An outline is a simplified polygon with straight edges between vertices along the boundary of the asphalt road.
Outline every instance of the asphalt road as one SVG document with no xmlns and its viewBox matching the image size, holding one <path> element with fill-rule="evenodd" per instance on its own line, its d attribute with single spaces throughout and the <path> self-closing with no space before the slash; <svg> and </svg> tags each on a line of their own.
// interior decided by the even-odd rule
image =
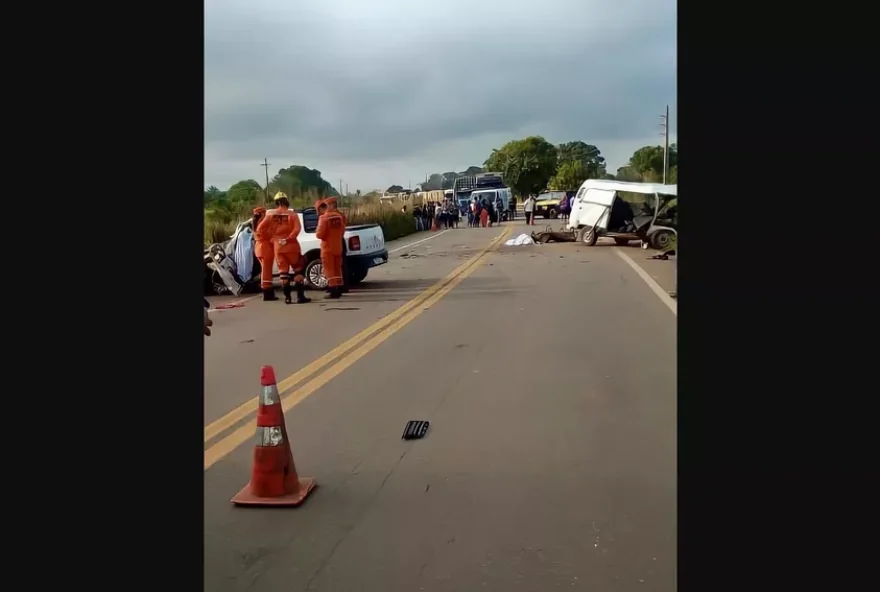
<svg viewBox="0 0 880 592">
<path fill-rule="evenodd" d="M 249 300 L 240 308 L 214 312 L 214 334 L 205 341 L 205 589 L 213 592 L 286 590 L 340 592 L 597 590 L 603 592 L 674 591 L 676 555 L 676 317 L 672 309 L 614 247 L 567 244 L 505 247 L 482 254 L 496 236 L 528 230 L 521 223 L 496 229 L 459 229 L 436 235 L 423 233 L 393 244 L 390 263 L 372 271 L 363 286 L 339 300 L 297 306 Z M 286 393 L 286 421 L 300 475 L 316 477 L 320 486 L 300 508 L 238 509 L 228 501 L 248 482 L 253 441 L 252 413 L 262 364 L 273 364 Z M 399 439 L 407 419 L 428 419 L 432 425 L 425 439 L 406 442 Z M 366 333 L 328 357 L 322 357 L 361 332 Z M 625 249 L 633 260 L 646 255 L 637 248 Z M 283 380 L 304 367 L 308 369 L 290 381 Z M 404 244 L 431 238 L 409 249 Z"/>
</svg>

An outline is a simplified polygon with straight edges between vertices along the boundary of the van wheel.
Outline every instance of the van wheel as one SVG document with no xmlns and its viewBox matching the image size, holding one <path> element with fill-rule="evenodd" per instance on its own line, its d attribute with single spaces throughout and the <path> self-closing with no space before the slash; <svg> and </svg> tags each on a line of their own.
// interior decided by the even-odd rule
<svg viewBox="0 0 880 592">
<path fill-rule="evenodd" d="M 593 246 L 596 244 L 598 237 L 596 232 L 594 232 L 592 227 L 583 227 L 577 230 L 577 241 L 583 243 L 587 246 Z"/>
<path fill-rule="evenodd" d="M 558 213 L 556 209 L 552 208 L 551 208 L 548 213 L 548 217 L 552 219 L 556 219 L 558 217 Z"/>
<path fill-rule="evenodd" d="M 305 282 L 306 286 L 312 289 L 325 289 L 329 283 L 323 273 L 323 268 L 320 257 L 309 262 L 304 270 Z"/>
<path fill-rule="evenodd" d="M 673 236 L 672 231 L 666 230 L 659 230 L 650 237 L 650 242 L 651 246 L 658 250 L 664 251 L 670 246 Z"/>
</svg>

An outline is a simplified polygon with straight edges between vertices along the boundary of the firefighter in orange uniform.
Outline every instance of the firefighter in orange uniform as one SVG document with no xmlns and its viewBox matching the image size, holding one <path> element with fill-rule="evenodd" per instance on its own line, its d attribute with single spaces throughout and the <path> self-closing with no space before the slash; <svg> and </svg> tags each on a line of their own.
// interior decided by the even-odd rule
<svg viewBox="0 0 880 592">
<path fill-rule="evenodd" d="M 327 212 L 320 216 L 316 233 L 316 237 L 321 240 L 321 260 L 324 274 L 328 281 L 329 290 L 328 299 L 340 299 L 342 292 L 342 278 L 343 238 L 345 230 L 345 219 L 337 209 L 337 201 L 335 197 L 329 197 L 322 200 L 327 207 Z"/>
<path fill-rule="evenodd" d="M 343 232 L 343 237 L 341 241 L 342 245 L 342 284 L 339 290 L 343 293 L 349 293 L 348 271 L 345 260 L 347 250 Z M 316 210 L 318 211 L 319 217 L 327 211 L 327 205 L 323 200 L 319 200 L 316 204 Z M 343 212 L 337 209 L 337 211 L 342 218 L 344 229 L 348 225 L 347 220 Z"/>
<path fill-rule="evenodd" d="M 262 234 L 258 231 L 262 221 L 265 220 L 266 209 L 262 207 L 258 207 L 253 210 L 252 228 L 255 236 L 255 255 L 259 260 L 261 267 L 261 279 L 260 283 L 264 301 L 273 301 L 278 299 L 274 292 L 273 283 L 274 246 L 273 246 L 271 233 L 266 228 Z"/>
<path fill-rule="evenodd" d="M 345 229 L 348 225 L 347 219 L 345 215 L 341 210 L 337 210 L 343 221 L 343 234 L 341 240 L 342 248 L 341 271 L 342 278 L 341 291 L 343 293 L 349 293 L 348 268 L 346 264 L 347 250 L 346 241 L 344 237 L 344 233 Z"/>
<path fill-rule="evenodd" d="M 295 211 L 291 209 L 287 196 L 283 192 L 279 192 L 274 196 L 275 208 L 267 211 L 258 228 L 258 235 L 271 237 L 278 266 L 281 282 L 286 304 L 292 303 L 292 291 L 290 283 L 290 272 L 292 268 L 297 296 L 296 304 L 303 304 L 312 301 L 304 295 L 303 257 L 297 238 L 301 231 L 301 224 Z"/>
</svg>

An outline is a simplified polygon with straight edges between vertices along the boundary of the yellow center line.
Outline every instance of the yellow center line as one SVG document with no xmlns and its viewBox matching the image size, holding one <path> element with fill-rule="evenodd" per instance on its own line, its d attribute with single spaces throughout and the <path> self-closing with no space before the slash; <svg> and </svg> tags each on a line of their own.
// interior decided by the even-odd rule
<svg viewBox="0 0 880 592">
<path fill-rule="evenodd" d="M 509 226 L 502 234 L 496 237 L 477 256 L 467 260 L 434 285 L 430 287 L 408 302 L 380 320 L 283 380 L 277 386 L 279 393 L 283 394 L 328 364 L 336 360 L 375 333 L 390 325 L 410 311 L 426 301 L 466 270 L 469 266 L 482 257 L 510 232 Z M 204 429 L 204 439 L 206 443 L 257 411 L 257 399 L 253 397 L 246 402 L 208 425 Z"/>
<path fill-rule="evenodd" d="M 509 227 L 477 256 L 468 261 L 461 271 L 428 297 L 422 300 L 424 305 L 421 309 L 412 310 L 366 342 L 359 348 L 337 362 L 294 392 L 282 399 L 281 404 L 284 412 L 288 411 L 311 395 L 380 345 L 426 310 L 435 304 L 478 268 L 479 264 L 510 231 Z M 247 423 L 205 450 L 204 466 L 206 470 L 244 443 L 253 438 L 256 427 L 255 419 Z"/>
</svg>

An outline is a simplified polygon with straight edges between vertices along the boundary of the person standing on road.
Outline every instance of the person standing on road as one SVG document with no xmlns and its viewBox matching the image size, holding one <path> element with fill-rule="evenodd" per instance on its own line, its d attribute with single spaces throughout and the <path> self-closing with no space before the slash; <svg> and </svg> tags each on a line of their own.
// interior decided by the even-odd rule
<svg viewBox="0 0 880 592">
<path fill-rule="evenodd" d="M 321 240 L 321 257 L 324 274 L 328 281 L 329 290 L 328 299 L 339 299 L 342 294 L 342 261 L 343 253 L 342 248 L 345 229 L 345 219 L 337 209 L 337 202 L 335 197 L 330 197 L 323 200 L 327 207 L 327 211 L 324 215 L 320 216 L 316 233 L 316 237 Z"/>
<path fill-rule="evenodd" d="M 511 221 L 515 220 L 516 214 L 516 209 L 517 201 L 515 196 L 511 195 L 509 199 L 509 218 Z"/>
<path fill-rule="evenodd" d="M 480 200 L 480 225 L 484 228 L 488 227 L 489 216 L 490 214 L 487 200 L 484 198 Z"/>
<path fill-rule="evenodd" d="M 265 237 L 271 237 L 279 270 L 282 287 L 286 305 L 292 303 L 292 291 L 290 283 L 290 270 L 294 275 L 294 282 L 297 295 L 297 304 L 303 304 L 312 301 L 304 295 L 304 278 L 303 274 L 304 260 L 297 238 L 301 231 L 301 224 L 295 211 L 290 209 L 290 203 L 285 193 L 279 191 L 274 198 L 275 208 L 267 211 L 265 217 L 260 223 L 257 230 L 257 235 Z"/>
<path fill-rule="evenodd" d="M 422 231 L 422 214 L 420 205 L 415 205 L 413 211 L 413 215 L 416 227 L 416 231 Z"/>
<path fill-rule="evenodd" d="M 258 207 L 253 210 L 252 227 L 254 231 L 255 247 L 255 255 L 259 261 L 261 266 L 260 277 L 260 284 L 264 301 L 272 301 L 279 300 L 275 294 L 273 284 L 273 269 L 275 257 L 271 233 L 267 229 L 261 234 L 258 230 L 259 227 L 266 218 L 266 209 L 262 207 Z"/>
<path fill-rule="evenodd" d="M 534 210 L 536 201 L 534 196 L 528 195 L 523 202 L 526 221 L 526 225 L 534 225 Z"/>
<path fill-rule="evenodd" d="M 315 208 L 318 214 L 319 218 L 319 224 L 321 219 L 327 211 L 327 205 L 323 198 L 315 201 Z M 330 293 L 330 288 L 329 283 L 324 290 L 326 293 Z M 326 279 L 326 271 L 322 271 L 323 272 Z"/>
<path fill-rule="evenodd" d="M 348 225 L 347 219 L 345 215 L 341 210 L 336 210 L 342 218 L 343 226 L 343 232 L 341 236 L 341 248 L 342 256 L 341 260 L 342 282 L 340 289 L 341 293 L 349 293 L 349 277 L 348 268 L 346 263 L 347 253 L 347 246 L 344 233 Z M 404 214 L 405 212 L 406 205 L 404 206 Z"/>
</svg>

